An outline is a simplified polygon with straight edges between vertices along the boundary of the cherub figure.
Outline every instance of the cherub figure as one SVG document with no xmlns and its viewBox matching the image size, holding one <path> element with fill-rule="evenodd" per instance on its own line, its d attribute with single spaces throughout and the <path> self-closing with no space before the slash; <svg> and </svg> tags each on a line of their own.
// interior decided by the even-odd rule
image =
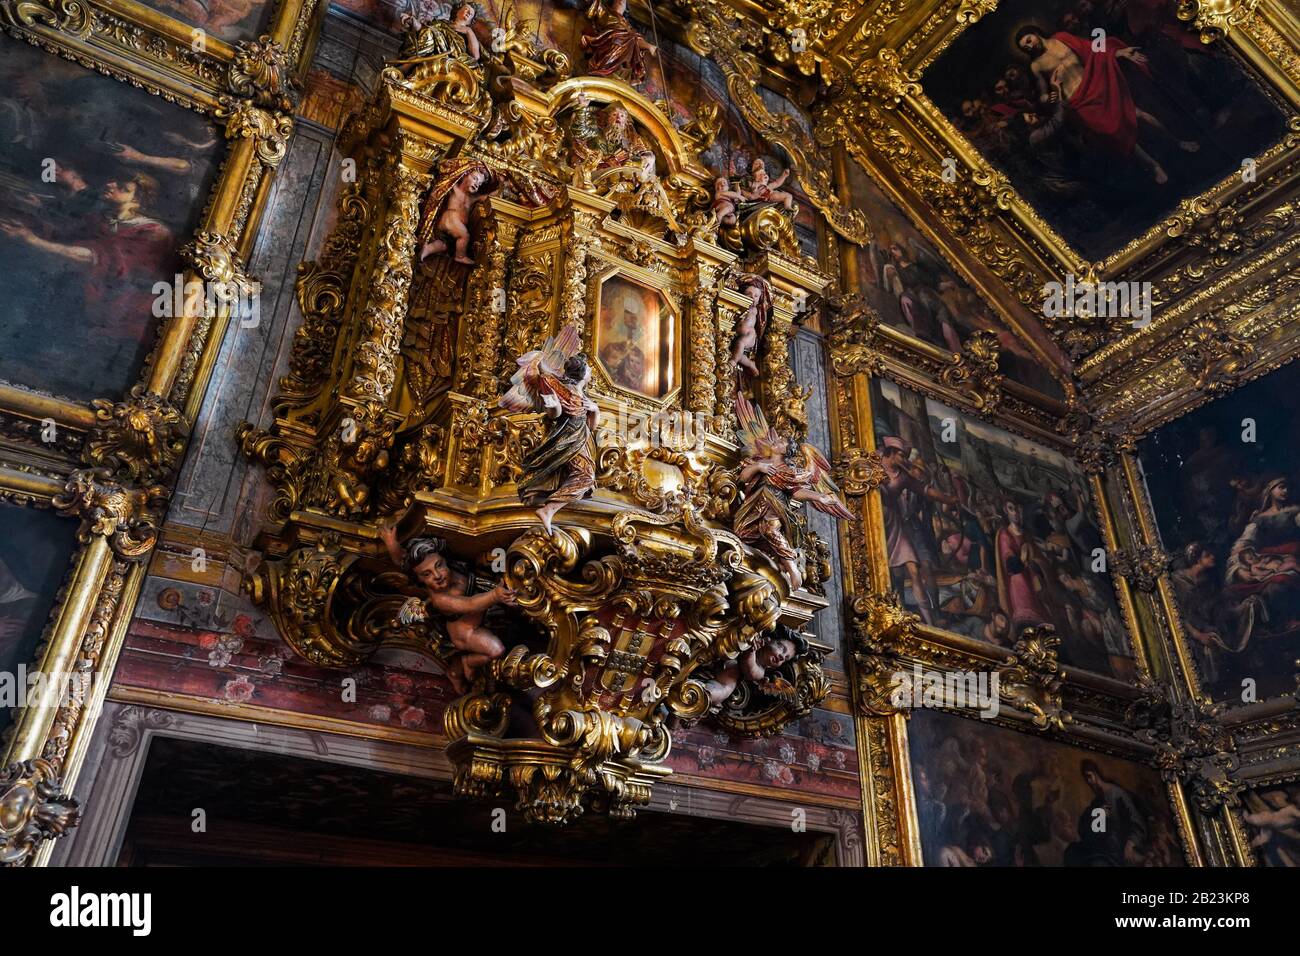
<svg viewBox="0 0 1300 956">
<path fill-rule="evenodd" d="M 446 558 L 446 541 L 435 537 L 417 537 L 401 548 L 395 524 L 380 526 L 379 533 L 393 563 L 424 588 L 425 597 L 410 597 L 399 611 L 398 621 L 404 626 L 429 621 L 431 611 L 443 619 L 449 640 L 460 652 L 460 672 L 450 666 L 447 675 L 458 693 L 463 693 L 483 665 L 505 653 L 505 646 L 493 631 L 483 626 L 483 619 L 488 609 L 498 604 L 514 605 L 516 592 L 501 583 L 488 591 L 473 593 L 473 575 L 465 575 L 451 568 Z"/>
<path fill-rule="evenodd" d="M 745 194 L 737 189 L 733 188 L 728 177 L 719 175 L 714 182 L 714 190 L 713 209 L 719 224 L 726 226 L 734 224 L 737 220 L 736 209 L 736 204 L 747 201 Z"/>
<path fill-rule="evenodd" d="M 469 221 L 474 206 L 497 190 L 500 184 L 497 175 L 480 160 L 459 158 L 445 161 L 440 168 L 440 175 L 425 200 L 418 238 L 421 242 L 420 261 L 434 254 L 451 253 L 456 262 L 474 266 L 474 259 L 469 256 Z"/>
<path fill-rule="evenodd" d="M 736 513 L 733 529 L 740 538 L 776 560 L 792 589 L 798 589 L 803 583 L 803 554 L 786 532 L 790 528 L 789 499 L 803 501 L 822 512 L 845 520 L 852 517 L 830 475 L 832 466 L 815 446 L 783 437 L 768 425 L 761 411 L 742 394 L 736 393 L 738 436 L 742 439 L 744 460 L 739 477 L 745 485 L 745 500 Z"/>
<path fill-rule="evenodd" d="M 772 313 L 773 305 L 770 285 L 763 277 L 753 274 L 741 275 L 740 290 L 750 297 L 750 306 L 739 318 L 732 358 L 732 363 L 755 378 L 759 377 L 760 372 L 751 355 L 756 349 Z"/>
<path fill-rule="evenodd" d="M 787 212 L 794 212 L 795 201 L 792 194 L 779 188 L 785 183 L 791 172 L 787 168 L 775 180 L 771 180 L 762 158 L 755 158 L 751 166 L 751 173 L 746 197 L 752 201 L 780 203 Z"/>
<path fill-rule="evenodd" d="M 566 504 L 590 497 L 595 485 L 595 429 L 599 410 L 596 404 L 584 395 L 591 373 L 587 357 L 578 351 L 580 343 L 576 327 L 570 323 L 542 349 L 529 352 L 517 359 L 519 368 L 511 380 L 512 387 L 499 401 L 500 407 L 515 412 L 543 412 L 552 420 L 546 437 L 522 462 L 524 477 L 518 487 L 519 497 L 525 505 L 535 508 L 548 535 L 552 532 L 552 519 Z"/>
<path fill-rule="evenodd" d="M 783 627 L 772 637 L 760 637 L 735 659 L 725 662 L 714 677 L 704 682 L 712 706 L 719 706 L 734 694 L 741 681 L 751 681 L 765 695 L 786 698 L 793 697 L 795 687 L 780 673 L 784 665 L 808 650 L 807 642 L 789 628 Z"/>
</svg>

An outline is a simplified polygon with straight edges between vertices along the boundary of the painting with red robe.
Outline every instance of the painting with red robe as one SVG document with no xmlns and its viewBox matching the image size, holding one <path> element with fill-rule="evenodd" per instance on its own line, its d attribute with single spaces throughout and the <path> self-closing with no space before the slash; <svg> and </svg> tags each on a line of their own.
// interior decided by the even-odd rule
<svg viewBox="0 0 1300 956">
<path fill-rule="evenodd" d="M 1300 484 L 1300 425 L 1293 411 L 1300 372 L 1289 366 L 1158 429 L 1138 446 L 1164 550 L 1173 558 L 1169 578 L 1185 638 L 1204 690 L 1215 700 L 1240 706 L 1295 691 L 1295 659 L 1300 656 Z"/>
<path fill-rule="evenodd" d="M 255 39 L 268 32 L 276 4 L 271 0 L 142 0 L 147 6 L 230 43 Z"/>
<path fill-rule="evenodd" d="M 1162 779 L 1154 768 L 977 720 L 925 709 L 914 711 L 907 725 L 923 857 L 926 866 L 959 867 L 1027 867 L 1056 866 L 1103 867 L 1184 866 L 1185 859 Z"/>
<path fill-rule="evenodd" d="M 1177 18 L 1177 0 L 1007 0 L 961 33 L 921 76 L 924 91 L 985 158 L 1006 173 L 1018 193 L 1087 260 L 1101 260 L 1148 230 L 1185 200 L 1240 171 L 1243 159 L 1257 155 L 1284 136 L 1287 118 L 1280 103 L 1223 44 L 1202 44 L 1194 28 Z"/>
<path fill-rule="evenodd" d="M 998 336 L 1001 371 L 1012 380 L 1054 397 L 1062 397 L 1060 385 L 1024 342 L 1005 326 L 983 299 L 954 269 L 857 163 L 849 163 L 849 180 L 853 204 L 864 216 L 871 230 L 872 240 L 858 252 L 859 292 L 883 322 L 930 344 L 958 354 L 973 332 L 987 330 Z"/>
<path fill-rule="evenodd" d="M 27 508 L 0 501 L 0 670 L 0 733 L 10 723 L 10 710 L 17 702 L 9 696 L 31 685 L 19 675 L 35 673 L 37 666 L 37 656 L 42 636 L 77 544 L 77 523 L 48 511 Z"/>
<path fill-rule="evenodd" d="M 887 554 L 892 583 L 906 607 L 931 626 L 1009 649 L 1025 628 L 1051 625 L 1060 639 L 1059 660 L 1071 667 L 1130 681 L 1135 675 L 1132 649 L 1117 601 L 1085 476 L 1071 461 L 1057 452 L 882 379 L 874 379 L 872 398 L 877 446 L 887 475 L 880 489 Z"/>
<path fill-rule="evenodd" d="M 0 40 L 0 217 L 0 297 L 6 304 L 0 319 L 0 379 L 75 400 L 121 397 L 138 378 L 144 361 L 155 342 L 160 313 L 158 283 L 172 284 L 183 268 L 177 249 L 190 239 L 208 196 L 221 154 L 219 131 L 197 114 L 8 38 Z"/>
</svg>

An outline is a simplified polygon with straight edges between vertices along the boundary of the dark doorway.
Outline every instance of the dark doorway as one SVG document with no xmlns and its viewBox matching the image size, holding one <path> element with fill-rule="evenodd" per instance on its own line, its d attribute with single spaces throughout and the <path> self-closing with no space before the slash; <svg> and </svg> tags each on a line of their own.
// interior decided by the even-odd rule
<svg viewBox="0 0 1300 956">
<path fill-rule="evenodd" d="M 593 813 L 567 828 L 528 825 L 509 800 L 470 802 L 454 798 L 447 783 L 265 752 L 159 737 L 152 742 L 117 865 L 124 866 L 305 865 L 384 865 L 661 866 L 684 865 L 798 866 L 834 864 L 833 838 L 825 834 L 643 810 L 634 821 L 613 821 Z M 505 832 L 493 832 L 493 812 L 505 808 Z"/>
</svg>

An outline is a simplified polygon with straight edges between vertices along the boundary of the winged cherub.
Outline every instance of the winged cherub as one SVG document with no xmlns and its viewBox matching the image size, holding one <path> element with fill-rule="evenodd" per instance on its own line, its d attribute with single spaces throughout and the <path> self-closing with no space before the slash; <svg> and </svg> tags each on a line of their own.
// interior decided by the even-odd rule
<svg viewBox="0 0 1300 956">
<path fill-rule="evenodd" d="M 795 694 L 795 688 L 781 673 L 781 669 L 787 662 L 808 651 L 807 641 L 783 625 L 776 635 L 769 637 L 760 637 L 735 659 L 725 662 L 714 677 L 705 681 L 705 687 L 712 705 L 718 706 L 732 696 L 741 681 L 752 681 L 763 694 L 771 697 L 792 698 Z"/>
<path fill-rule="evenodd" d="M 740 290 L 750 297 L 750 306 L 739 318 L 732 358 L 733 364 L 756 378 L 761 374 L 755 363 L 752 354 L 756 349 L 772 313 L 772 295 L 770 285 L 762 276 L 746 274 L 740 278 Z"/>
<path fill-rule="evenodd" d="M 743 464 L 739 476 L 745 487 L 745 500 L 736 513 L 733 529 L 740 538 L 776 560 L 792 589 L 798 589 L 803 583 L 803 552 L 788 537 L 790 499 L 806 502 L 821 512 L 844 519 L 852 517 L 831 477 L 831 466 L 819 450 L 808 443 L 800 444 L 779 434 L 767 424 L 762 412 L 742 394 L 736 393 L 738 436 L 742 441 Z"/>
<path fill-rule="evenodd" d="M 490 590 L 475 593 L 473 574 L 464 574 L 452 568 L 446 557 L 446 541 L 435 537 L 416 537 L 403 548 L 399 542 L 396 524 L 380 526 L 379 534 L 393 563 L 424 589 L 425 597 L 410 597 L 399 610 L 398 619 L 402 625 L 425 623 L 433 616 L 442 618 L 450 642 L 460 651 L 461 674 L 449 667 L 447 674 L 457 692 L 463 692 L 483 665 L 503 654 L 506 648 L 497 635 L 483 625 L 483 619 L 489 608 L 497 604 L 514 604 L 516 592 L 500 583 Z"/>
<path fill-rule="evenodd" d="M 584 395 L 591 376 L 591 369 L 586 355 L 578 351 L 580 343 L 576 327 L 570 322 L 542 348 L 517 358 L 518 370 L 512 378 L 510 390 L 499 399 L 499 406 L 513 412 L 544 412 L 551 420 L 545 439 L 522 461 L 523 477 L 517 488 L 522 502 L 535 509 L 549 535 L 555 514 L 570 502 L 582 500 L 592 495 L 595 484 L 595 429 L 599 410 L 596 404 Z"/>
<path fill-rule="evenodd" d="M 440 168 L 440 175 L 425 199 L 418 238 L 421 243 L 420 261 L 434 254 L 451 253 L 456 262 L 471 265 L 476 264 L 469 254 L 469 222 L 473 207 L 499 188 L 499 181 L 494 172 L 481 161 L 467 158 L 456 158 L 444 162 Z"/>
</svg>

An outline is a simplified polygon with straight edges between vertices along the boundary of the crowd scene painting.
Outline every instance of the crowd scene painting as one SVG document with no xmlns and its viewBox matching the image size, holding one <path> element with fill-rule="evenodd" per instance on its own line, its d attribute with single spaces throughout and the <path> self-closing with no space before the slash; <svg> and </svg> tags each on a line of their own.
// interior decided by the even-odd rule
<svg viewBox="0 0 1300 956">
<path fill-rule="evenodd" d="M 983 722 L 935 711 L 914 711 L 908 732 L 924 865 L 951 867 L 1020 867 L 1053 866 L 1108 867 L 1164 867 L 1184 865 L 1184 857 L 1159 773 L 1144 766 Z"/>
<path fill-rule="evenodd" d="M 1243 818 L 1246 824 L 1250 844 L 1262 865 L 1276 867 L 1300 867 L 1300 783 L 1292 783 L 1246 791 L 1243 795 Z"/>
<path fill-rule="evenodd" d="M 77 523 L 51 513 L 0 502 L 0 607 L 0 674 L 16 675 L 20 664 L 34 670 L 41 637 L 76 544 Z M 0 732 L 10 723 L 10 714 L 0 706 Z M 18 686 L 14 675 L 9 686 Z"/>
<path fill-rule="evenodd" d="M 1135 674 L 1132 653 L 1108 571 L 1096 561 L 1102 545 L 1084 475 L 1062 455 L 884 380 L 874 379 L 872 396 L 877 447 L 887 476 L 880 488 L 887 554 L 893 586 L 906 606 L 932 626 L 1010 648 L 1025 627 L 1052 625 L 1060 638 L 1059 657 L 1067 665 L 1127 680 Z"/>
<path fill-rule="evenodd" d="M 1102 259 L 1145 231 L 1178 204 L 1240 170 L 1245 159 L 1257 156 L 1285 133 L 1285 115 L 1222 44 L 1202 44 L 1196 31 L 1176 17 L 1177 0 L 1008 0 L 961 34 L 922 76 L 923 89 L 980 153 L 1007 174 L 1013 185 L 1064 239 L 1090 260 Z"/>
<path fill-rule="evenodd" d="M 1180 619 L 1203 686 L 1216 700 L 1244 704 L 1294 690 L 1295 659 L 1300 655 L 1300 485 L 1294 484 L 1300 462 L 1300 425 L 1292 411 L 1300 372 L 1292 365 L 1157 430 L 1139 448 L 1165 552 L 1173 558 L 1170 579 Z"/>
<path fill-rule="evenodd" d="M 6 304 L 0 316 L 0 378 L 74 399 L 120 396 L 136 379 L 154 340 L 156 283 L 173 283 L 182 266 L 177 250 L 194 232 L 221 154 L 217 130 L 197 114 L 47 54 L 26 44 L 3 36 L 0 45 L 0 187 L 0 296 Z"/>
<path fill-rule="evenodd" d="M 1061 396 L 1060 384 L 1017 336 L 1004 326 L 974 289 L 955 273 L 939 253 L 856 163 L 849 163 L 849 180 L 853 205 L 863 213 L 871 227 L 872 239 L 858 255 L 859 291 L 884 323 L 931 344 L 958 354 L 971 333 L 988 330 L 998 337 L 1001 370 L 1012 380 L 1049 395 Z"/>
</svg>

